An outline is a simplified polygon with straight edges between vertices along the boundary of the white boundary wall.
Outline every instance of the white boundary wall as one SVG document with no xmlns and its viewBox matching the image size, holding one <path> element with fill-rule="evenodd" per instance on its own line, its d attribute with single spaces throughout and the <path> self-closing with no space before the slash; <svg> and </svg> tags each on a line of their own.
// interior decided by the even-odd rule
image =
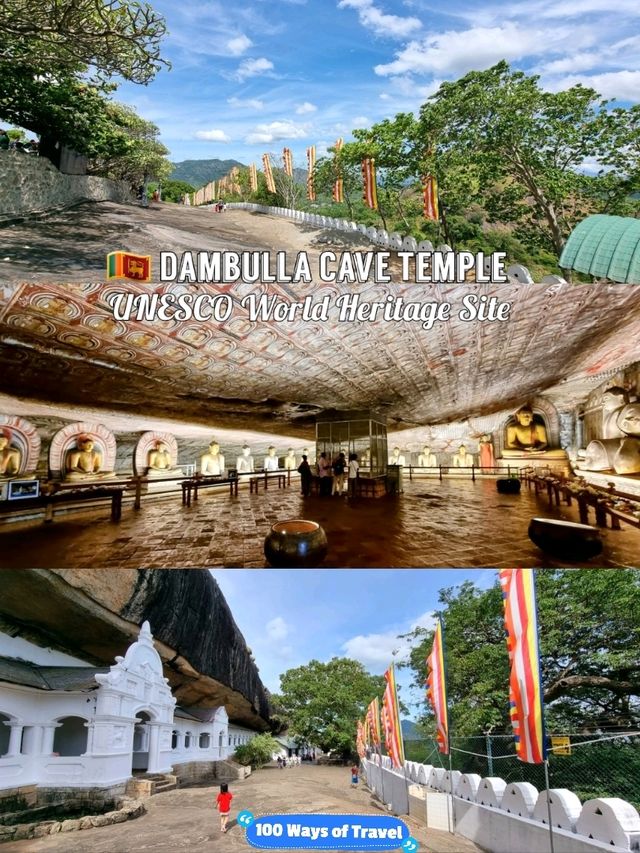
<svg viewBox="0 0 640 853">
<path fill-rule="evenodd" d="M 496 777 L 482 779 L 474 774 L 453 773 L 453 798 L 448 770 L 406 761 L 404 774 L 391 769 L 389 759 L 383 756 L 381 768 L 374 760 L 362 760 L 368 787 L 397 815 L 410 814 L 428 827 L 445 831 L 451 826 L 457 834 L 464 836 L 491 853 L 550 853 L 549 835 L 547 794 L 528 783 L 508 783 Z M 633 806 L 618 798 L 600 798 L 581 803 L 574 793 L 565 789 L 550 789 L 550 799 L 555 853 L 593 853 L 607 850 L 611 853 L 626 853 L 640 850 L 640 816 Z"/>
</svg>

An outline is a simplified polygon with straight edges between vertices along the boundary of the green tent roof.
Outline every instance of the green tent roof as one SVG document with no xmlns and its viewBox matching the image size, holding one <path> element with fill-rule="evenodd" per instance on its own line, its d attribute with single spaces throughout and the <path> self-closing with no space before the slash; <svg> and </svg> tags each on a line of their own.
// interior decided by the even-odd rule
<svg viewBox="0 0 640 853">
<path fill-rule="evenodd" d="M 580 272 L 617 282 L 640 284 L 640 219 L 626 217 L 597 214 L 586 218 L 571 232 L 560 259 L 559 266 L 564 269 L 573 269 Z"/>
</svg>

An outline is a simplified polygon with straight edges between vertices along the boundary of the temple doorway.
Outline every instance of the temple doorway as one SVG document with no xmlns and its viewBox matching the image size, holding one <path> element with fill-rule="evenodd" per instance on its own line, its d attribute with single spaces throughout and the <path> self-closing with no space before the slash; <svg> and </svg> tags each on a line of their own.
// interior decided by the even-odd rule
<svg viewBox="0 0 640 853">
<path fill-rule="evenodd" d="M 150 765 L 150 755 L 151 729 L 149 725 L 152 717 L 146 712 L 139 712 L 136 717 L 136 721 L 134 729 L 132 768 L 134 772 L 148 772 Z"/>
</svg>

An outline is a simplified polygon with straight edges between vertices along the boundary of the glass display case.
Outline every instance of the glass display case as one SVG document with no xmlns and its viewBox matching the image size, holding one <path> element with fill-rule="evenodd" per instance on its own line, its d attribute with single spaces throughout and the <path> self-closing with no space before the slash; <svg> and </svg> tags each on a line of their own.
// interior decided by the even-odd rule
<svg viewBox="0 0 640 853">
<path fill-rule="evenodd" d="M 386 475 L 388 459 L 387 434 L 386 418 L 374 412 L 368 411 L 359 411 L 345 412 L 331 411 L 319 416 L 316 423 L 316 452 L 317 458 L 324 451 L 331 462 L 343 451 L 348 461 L 350 453 L 357 453 L 360 468 L 360 474 L 373 477 Z"/>
</svg>

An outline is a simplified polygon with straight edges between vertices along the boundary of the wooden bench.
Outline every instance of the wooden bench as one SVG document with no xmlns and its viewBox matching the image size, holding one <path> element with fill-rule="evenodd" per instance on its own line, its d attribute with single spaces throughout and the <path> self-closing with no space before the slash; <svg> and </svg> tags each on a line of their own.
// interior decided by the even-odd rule
<svg viewBox="0 0 640 853">
<path fill-rule="evenodd" d="M 229 484 L 229 489 L 230 497 L 238 497 L 238 478 L 231 479 L 218 477 L 197 477 L 182 481 L 182 502 L 183 506 L 191 507 L 192 498 L 194 502 L 198 502 L 198 493 L 200 489 Z"/>
<path fill-rule="evenodd" d="M 111 520 L 115 522 L 120 521 L 122 514 L 122 499 L 126 486 L 89 486 L 81 487 L 75 486 L 62 486 L 57 490 L 48 495 L 42 495 L 37 498 L 7 501 L 0 502 L 0 513 L 7 514 L 26 509 L 45 508 L 44 522 L 49 523 L 53 522 L 55 510 L 59 507 L 66 505 L 73 505 L 85 502 L 104 499 L 111 499 Z"/>
</svg>

